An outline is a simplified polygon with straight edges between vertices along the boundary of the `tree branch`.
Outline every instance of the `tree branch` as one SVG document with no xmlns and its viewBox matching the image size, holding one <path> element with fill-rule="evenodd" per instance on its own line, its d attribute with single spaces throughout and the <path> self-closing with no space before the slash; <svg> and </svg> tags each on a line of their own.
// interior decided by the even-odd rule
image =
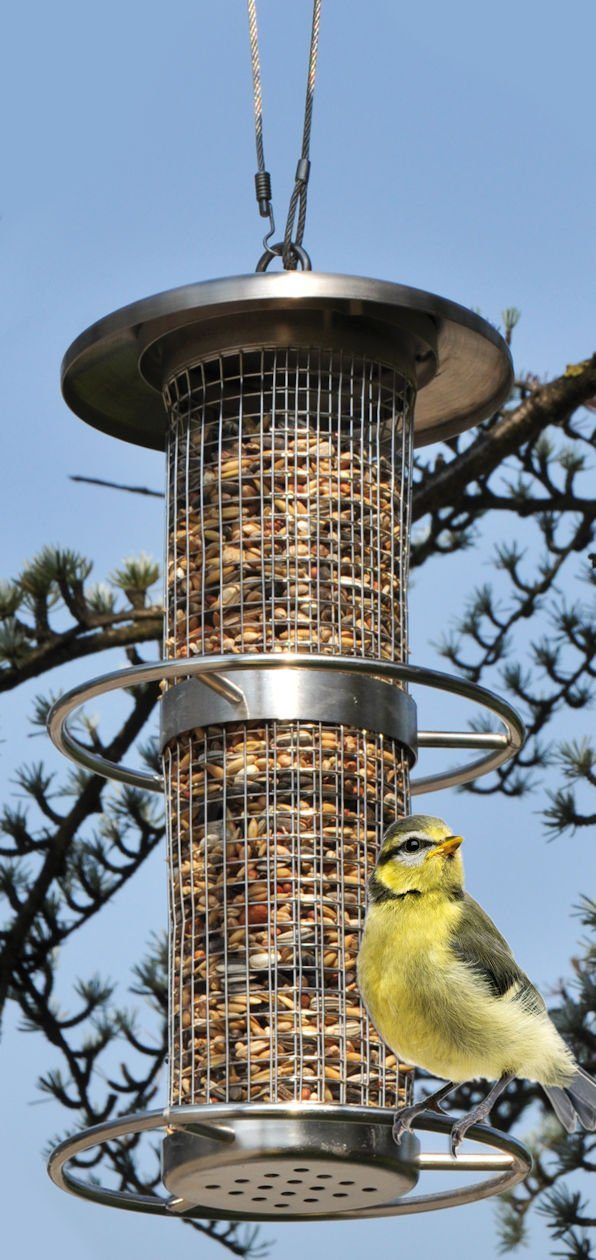
<svg viewBox="0 0 596 1260">
<path fill-rule="evenodd" d="M 520 446 L 536 437 L 549 425 L 564 423 L 573 411 L 596 395 L 596 354 L 577 375 L 564 375 L 538 388 L 515 409 L 507 413 L 487 430 L 483 430 L 469 448 L 431 474 L 414 490 L 413 505 L 413 521 L 419 520 L 428 513 L 457 503 L 470 484 L 490 474 L 509 456 L 519 451 Z"/>
<path fill-rule="evenodd" d="M 161 609 L 153 607 L 146 609 L 131 609 L 110 619 L 110 628 L 89 634 L 86 626 L 77 625 L 31 652 L 23 663 L 11 668 L 0 670 L 0 691 L 10 690 L 31 678 L 36 677 L 60 665 L 115 647 L 126 647 L 130 645 L 161 639 L 163 624 L 163 615 Z M 115 629 L 113 622 L 125 618 L 130 624 Z"/>
<path fill-rule="evenodd" d="M 100 810 L 102 794 L 107 785 L 105 780 L 98 776 L 90 776 L 73 807 L 57 828 L 39 874 L 31 886 L 27 897 L 6 934 L 4 947 L 0 956 L 0 1016 L 10 988 L 12 972 L 27 939 L 36 916 L 40 911 L 53 881 L 59 877 L 62 870 L 66 852 L 83 823 L 91 814 Z M 118 734 L 105 751 L 109 759 L 118 762 L 138 736 L 155 704 L 158 690 L 150 685 L 136 691 L 133 711 Z"/>
</svg>

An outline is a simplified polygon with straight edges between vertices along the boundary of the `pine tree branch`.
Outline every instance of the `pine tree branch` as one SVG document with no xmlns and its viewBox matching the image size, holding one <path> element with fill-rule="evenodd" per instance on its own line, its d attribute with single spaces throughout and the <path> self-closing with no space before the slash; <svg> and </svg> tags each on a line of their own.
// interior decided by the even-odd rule
<svg viewBox="0 0 596 1260">
<path fill-rule="evenodd" d="M 473 520 L 481 513 L 492 511 L 508 511 L 523 519 L 532 516 L 539 516 L 545 513 L 563 512 L 578 513 L 592 520 L 596 519 L 596 501 L 592 499 L 585 499 L 570 493 L 557 492 L 548 499 L 537 497 L 530 500 L 525 500 L 512 496 L 497 495 L 485 489 L 476 494 L 463 494 L 458 502 L 458 512 L 466 512 Z"/>
<path fill-rule="evenodd" d="M 41 869 L 6 934 L 4 947 L 0 956 L 0 1017 L 11 985 L 12 972 L 27 940 L 36 916 L 41 910 L 53 882 L 58 879 L 63 869 L 65 856 L 77 833 L 87 818 L 100 810 L 103 790 L 107 787 L 106 780 L 98 776 L 90 776 L 71 809 L 57 828 Z M 133 710 L 119 732 L 106 749 L 108 759 L 119 762 L 141 731 L 156 702 L 157 690 L 152 685 L 136 690 Z"/>
<path fill-rule="evenodd" d="M 122 647 L 161 639 L 163 624 L 163 614 L 161 609 L 154 606 L 149 608 L 129 609 L 121 613 L 94 619 L 95 625 L 104 625 L 108 627 L 89 634 L 89 625 L 78 624 L 64 633 L 54 635 L 51 640 L 28 653 L 26 659 L 18 665 L 0 670 L 0 691 L 7 691 L 60 665 L 115 647 Z M 123 626 L 116 625 L 123 621 L 128 622 Z"/>
<path fill-rule="evenodd" d="M 164 499 L 165 495 L 162 491 L 158 491 L 142 486 L 134 486 L 82 475 L 70 475 L 69 479 L 74 482 L 89 484 L 136 494 Z"/>
<path fill-rule="evenodd" d="M 549 425 L 563 424 L 573 411 L 596 395 L 596 354 L 577 375 L 564 375 L 538 388 L 515 409 L 506 413 L 490 428 L 482 431 L 470 447 L 427 477 L 415 487 L 413 499 L 413 521 L 419 521 L 427 514 L 458 503 L 470 484 L 486 477 L 524 444 L 535 438 Z"/>
</svg>

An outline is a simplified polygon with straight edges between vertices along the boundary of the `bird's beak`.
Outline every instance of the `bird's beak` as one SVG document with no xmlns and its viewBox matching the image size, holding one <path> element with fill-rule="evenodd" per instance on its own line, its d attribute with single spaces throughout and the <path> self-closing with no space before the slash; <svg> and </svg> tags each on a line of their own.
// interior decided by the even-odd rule
<svg viewBox="0 0 596 1260">
<path fill-rule="evenodd" d="M 463 837 L 459 836 L 451 836 L 434 848 L 431 856 L 452 857 L 463 842 Z"/>
</svg>

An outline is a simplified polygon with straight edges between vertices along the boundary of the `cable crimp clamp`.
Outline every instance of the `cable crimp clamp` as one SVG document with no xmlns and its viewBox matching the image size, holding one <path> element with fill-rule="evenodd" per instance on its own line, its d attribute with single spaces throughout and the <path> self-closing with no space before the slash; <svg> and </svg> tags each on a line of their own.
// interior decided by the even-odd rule
<svg viewBox="0 0 596 1260">
<path fill-rule="evenodd" d="M 308 184 L 311 165 L 309 158 L 301 157 L 298 162 L 295 175 L 296 183 L 299 183 L 305 186 Z"/>
<path fill-rule="evenodd" d="M 271 212 L 271 205 L 272 193 L 270 173 L 266 170 L 257 172 L 255 176 L 255 187 L 257 200 L 261 217 L 268 217 Z"/>
</svg>

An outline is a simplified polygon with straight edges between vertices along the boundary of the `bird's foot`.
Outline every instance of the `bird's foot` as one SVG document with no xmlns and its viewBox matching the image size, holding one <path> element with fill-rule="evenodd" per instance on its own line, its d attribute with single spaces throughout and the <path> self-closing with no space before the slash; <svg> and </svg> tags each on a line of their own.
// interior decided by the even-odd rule
<svg viewBox="0 0 596 1260">
<path fill-rule="evenodd" d="M 420 1115 L 429 1110 L 437 1112 L 441 1115 L 445 1114 L 440 1104 L 443 1098 L 447 1097 L 455 1087 L 453 1083 L 449 1081 L 438 1090 L 424 1098 L 418 1103 L 400 1109 L 395 1115 L 393 1127 L 393 1139 L 398 1145 L 404 1132 L 412 1132 L 412 1122 Z"/>
<path fill-rule="evenodd" d="M 448 1115 L 444 1108 L 439 1101 L 431 1098 L 426 1100 L 426 1110 L 432 1111 L 442 1116 Z"/>
<path fill-rule="evenodd" d="M 488 1119 L 489 1111 L 481 1105 L 475 1108 L 465 1117 L 455 1122 L 450 1131 L 450 1150 L 453 1157 L 457 1157 L 457 1152 L 469 1128 L 476 1124 L 483 1123 Z"/>
<path fill-rule="evenodd" d="M 392 1136 L 395 1143 L 399 1145 L 404 1133 L 412 1133 L 412 1121 L 426 1109 L 425 1105 L 417 1104 L 400 1109 L 396 1114 L 394 1118 L 392 1130 Z"/>
</svg>

